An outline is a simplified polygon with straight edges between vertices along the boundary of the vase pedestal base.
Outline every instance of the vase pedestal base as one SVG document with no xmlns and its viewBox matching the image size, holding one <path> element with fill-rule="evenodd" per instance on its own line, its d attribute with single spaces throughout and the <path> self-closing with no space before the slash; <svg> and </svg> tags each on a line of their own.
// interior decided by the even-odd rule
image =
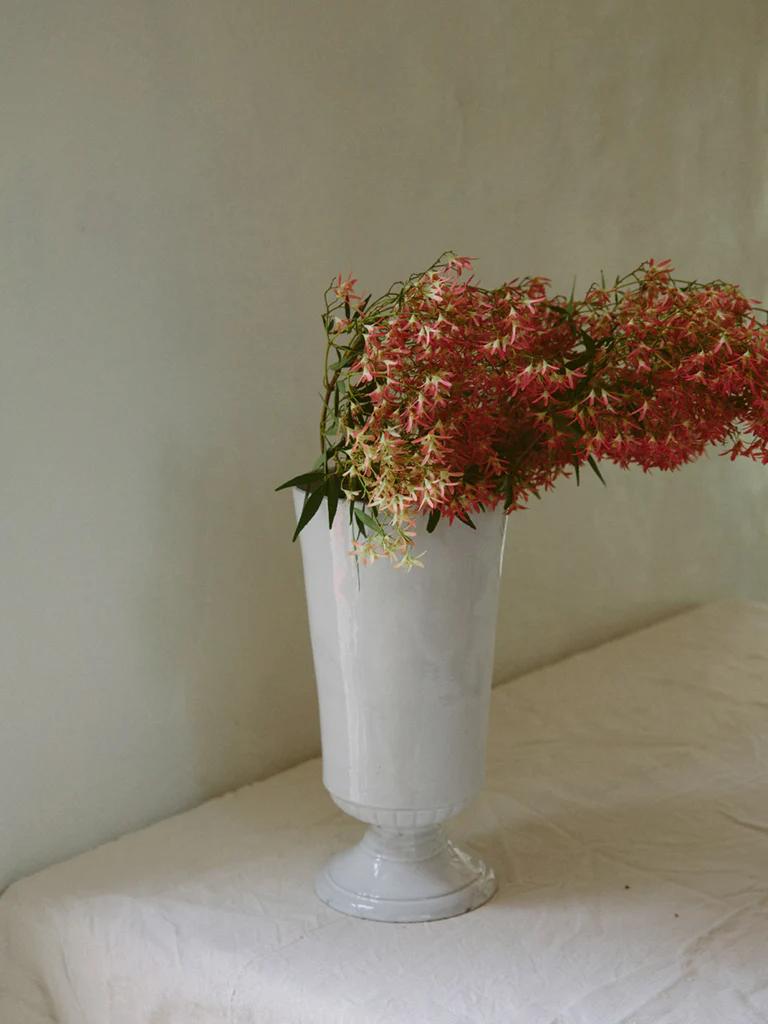
<svg viewBox="0 0 768 1024">
<path fill-rule="evenodd" d="M 495 874 L 483 861 L 465 852 L 448 840 L 442 827 L 435 825 L 421 828 L 399 829 L 376 826 L 370 827 L 359 844 L 334 856 L 316 878 L 315 891 L 323 902 L 341 913 L 371 920 L 400 923 L 436 920 L 460 915 L 484 905 L 497 890 Z"/>
</svg>

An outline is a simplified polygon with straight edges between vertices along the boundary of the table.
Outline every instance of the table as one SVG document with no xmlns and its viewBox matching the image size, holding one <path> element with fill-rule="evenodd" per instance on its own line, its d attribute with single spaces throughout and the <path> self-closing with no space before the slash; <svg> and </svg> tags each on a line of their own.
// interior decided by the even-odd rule
<svg viewBox="0 0 768 1024">
<path fill-rule="evenodd" d="M 312 876 L 328 854 L 354 841 L 363 827 L 338 812 L 321 786 L 319 761 L 311 761 L 15 883 L 0 899 L 0 1020 L 5 1024 L 458 1024 L 755 1024 L 768 1021 L 768 606 L 730 601 L 702 607 L 514 680 L 494 691 L 486 789 L 453 825 L 451 830 L 496 866 L 501 891 L 487 906 L 462 918 L 418 925 L 391 925 L 344 918 L 320 904 L 312 893 Z"/>
</svg>

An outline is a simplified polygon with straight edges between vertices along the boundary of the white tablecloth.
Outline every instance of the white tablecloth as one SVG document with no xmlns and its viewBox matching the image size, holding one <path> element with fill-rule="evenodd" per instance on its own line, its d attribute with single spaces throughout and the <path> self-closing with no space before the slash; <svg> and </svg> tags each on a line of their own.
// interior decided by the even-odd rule
<svg viewBox="0 0 768 1024">
<path fill-rule="evenodd" d="M 390 925 L 347 919 L 320 905 L 312 893 L 312 876 L 328 854 L 356 839 L 362 827 L 336 810 L 320 784 L 320 764 L 315 760 L 14 884 L 0 900 L 0 1021 L 4 1024 L 391 1024 L 752 1024 L 768 1021 L 768 606 L 730 602 L 703 607 L 514 681 L 494 693 L 487 788 L 451 830 L 495 864 L 502 887 L 487 906 L 462 918 L 428 924 Z"/>
</svg>

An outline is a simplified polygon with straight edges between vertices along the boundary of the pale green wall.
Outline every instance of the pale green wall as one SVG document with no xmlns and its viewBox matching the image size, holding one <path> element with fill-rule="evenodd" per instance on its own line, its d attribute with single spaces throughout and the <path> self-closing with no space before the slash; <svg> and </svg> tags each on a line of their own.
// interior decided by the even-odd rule
<svg viewBox="0 0 768 1024">
<path fill-rule="evenodd" d="M 298 550 L 289 546 L 291 503 L 271 486 L 315 457 L 321 293 L 332 273 L 352 270 L 374 289 L 427 263 L 446 246 L 476 257 L 482 278 L 547 272 L 564 288 L 653 255 L 673 258 L 684 273 L 740 279 L 752 294 L 766 295 L 766 126 L 768 11 L 761 0 L 656 0 L 301 2 L 222 0 L 0 0 L 0 667 L 0 881 L 308 756 L 318 745 Z M 511 522 L 498 656 L 500 678 L 703 599 L 734 593 L 768 599 L 768 471 L 714 459 L 671 478 L 608 473 L 610 488 L 566 486 Z"/>
</svg>

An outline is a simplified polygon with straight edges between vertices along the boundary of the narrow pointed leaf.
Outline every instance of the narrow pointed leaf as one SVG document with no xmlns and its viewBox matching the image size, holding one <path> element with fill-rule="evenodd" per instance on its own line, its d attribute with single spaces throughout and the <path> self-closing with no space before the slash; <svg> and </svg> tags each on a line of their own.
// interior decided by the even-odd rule
<svg viewBox="0 0 768 1024">
<path fill-rule="evenodd" d="M 467 513 L 458 513 L 457 517 L 461 522 L 470 527 L 474 530 L 476 530 L 476 526 Z"/>
<path fill-rule="evenodd" d="M 599 479 L 604 486 L 607 486 L 606 482 L 593 456 L 590 455 L 588 458 L 588 462 L 591 468 L 595 474 Z"/>
<path fill-rule="evenodd" d="M 511 473 L 506 476 L 504 491 L 504 508 L 506 512 L 509 509 L 513 503 L 513 494 L 514 486 L 512 474 Z"/>
<path fill-rule="evenodd" d="M 329 528 L 332 527 L 339 499 L 341 487 L 341 481 L 339 477 L 330 477 L 327 485 L 328 517 Z"/>
<path fill-rule="evenodd" d="M 354 514 L 359 523 L 364 525 L 377 532 L 382 532 L 382 527 L 380 523 L 371 516 L 360 509 L 356 508 Z"/>
<path fill-rule="evenodd" d="M 314 489 L 322 484 L 325 474 L 321 471 L 313 471 L 301 474 L 289 480 L 278 486 L 275 490 L 278 491 L 291 487 L 297 487 Z"/>
<path fill-rule="evenodd" d="M 433 509 L 430 513 L 428 517 L 426 529 L 428 533 L 432 533 L 438 524 L 441 514 L 438 509 Z"/>
<path fill-rule="evenodd" d="M 305 499 L 299 519 L 292 540 L 295 541 L 301 532 L 313 517 L 318 510 L 322 502 L 324 495 L 324 488 L 319 488 L 308 493 Z"/>
</svg>

